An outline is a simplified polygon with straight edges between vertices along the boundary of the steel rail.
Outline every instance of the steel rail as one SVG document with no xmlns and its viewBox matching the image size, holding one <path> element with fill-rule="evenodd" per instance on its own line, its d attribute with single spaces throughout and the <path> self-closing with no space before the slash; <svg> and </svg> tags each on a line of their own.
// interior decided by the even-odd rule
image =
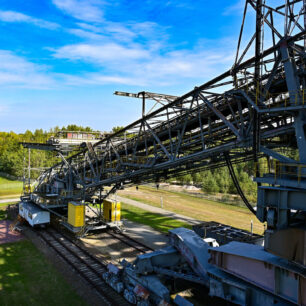
<svg viewBox="0 0 306 306">
<path fill-rule="evenodd" d="M 46 230 L 44 231 L 37 231 L 38 236 L 66 262 L 76 270 L 90 285 L 94 287 L 101 297 L 103 299 L 104 305 L 130 305 L 125 299 L 105 282 L 102 277 L 102 273 L 107 271 L 106 264 L 99 261 L 92 255 L 74 243 L 65 236 L 54 230 L 51 232 Z M 67 241 L 69 245 L 67 245 Z"/>
<path fill-rule="evenodd" d="M 106 233 L 111 236 L 122 242 L 127 245 L 142 253 L 145 253 L 150 252 L 155 250 L 151 248 L 137 240 L 132 238 L 124 233 L 117 233 L 113 232 L 110 230 L 109 229 Z"/>
</svg>

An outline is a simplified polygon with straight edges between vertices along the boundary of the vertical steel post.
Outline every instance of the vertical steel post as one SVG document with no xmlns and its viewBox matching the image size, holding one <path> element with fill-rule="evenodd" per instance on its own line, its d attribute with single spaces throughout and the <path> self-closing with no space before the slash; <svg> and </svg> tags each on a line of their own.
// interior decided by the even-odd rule
<svg viewBox="0 0 306 306">
<path fill-rule="evenodd" d="M 144 119 L 145 113 L 145 92 L 142 92 L 142 116 Z"/>
<path fill-rule="evenodd" d="M 101 220 L 102 214 L 102 210 L 101 206 L 102 206 L 101 200 L 102 194 L 102 189 L 100 186 L 99 191 L 99 217 Z"/>
<path fill-rule="evenodd" d="M 303 0 L 304 14 L 304 29 L 306 29 L 306 0 Z M 304 35 L 304 48 L 306 51 L 306 35 Z"/>
<path fill-rule="evenodd" d="M 26 156 L 24 151 L 23 162 L 23 192 L 25 192 L 26 176 Z"/>
<path fill-rule="evenodd" d="M 257 0 L 256 9 L 256 22 L 255 45 L 255 58 L 254 81 L 254 86 L 256 90 L 256 96 L 258 100 L 257 94 L 258 96 L 260 89 L 259 83 L 260 77 L 260 64 L 261 42 L 262 34 L 261 36 L 262 20 L 262 13 L 261 15 L 262 7 L 262 0 Z M 259 176 L 258 163 L 258 158 L 257 154 L 259 150 L 259 117 L 258 112 L 254 109 L 253 108 L 254 113 L 253 128 L 253 144 L 254 156 L 254 160 L 256 167 L 256 176 Z M 259 88 L 259 91 L 257 91 L 257 88 Z"/>
<path fill-rule="evenodd" d="M 284 30 L 284 37 L 286 37 L 288 33 L 288 0 L 284 0 L 286 1 L 285 6 L 285 15 Z"/>
<path fill-rule="evenodd" d="M 31 156 L 31 150 L 32 149 L 28 148 L 28 184 L 30 185 L 30 180 L 31 168 L 31 164 L 30 160 Z M 30 188 L 30 186 L 28 187 Z"/>
<path fill-rule="evenodd" d="M 255 81 L 256 82 L 259 80 L 260 74 L 260 56 L 261 40 L 262 34 L 261 36 L 261 31 L 262 25 L 261 27 L 262 17 L 261 11 L 262 9 L 262 0 L 257 0 L 256 9 L 256 23 L 255 50 L 255 66 L 254 77 Z M 256 86 L 256 84 L 255 82 L 255 86 Z"/>
</svg>

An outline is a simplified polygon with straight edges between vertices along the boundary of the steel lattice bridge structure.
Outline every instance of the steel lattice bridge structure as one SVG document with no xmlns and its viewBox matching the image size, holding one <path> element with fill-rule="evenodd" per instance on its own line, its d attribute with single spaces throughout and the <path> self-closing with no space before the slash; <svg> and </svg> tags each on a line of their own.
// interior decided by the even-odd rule
<svg viewBox="0 0 306 306">
<path fill-rule="evenodd" d="M 126 280 L 146 286 L 145 277 L 154 270 L 159 276 L 156 287 L 149 288 L 153 296 L 161 298 L 160 294 L 164 290 L 170 294 L 162 285 L 162 276 L 178 278 L 203 284 L 210 288 L 210 295 L 221 297 L 241 305 L 289 305 L 293 304 L 306 305 L 306 95 L 306 0 L 287 0 L 277 4 L 272 0 L 245 0 L 242 23 L 232 67 L 222 74 L 179 97 L 148 92 L 133 93 L 115 92 L 118 95 L 142 99 L 142 117 L 115 133 L 107 135 L 95 143 L 87 142 L 80 146 L 77 152 L 64 156 L 58 143 L 39 144 L 24 143 L 24 147 L 52 150 L 61 157 L 61 161 L 43 172 L 39 177 L 34 191 L 22 198 L 44 208 L 65 219 L 69 202 L 101 204 L 106 197 L 127 185 L 136 185 L 146 182 L 160 182 L 173 177 L 191 172 L 227 166 L 238 192 L 247 206 L 261 222 L 267 222 L 264 249 L 248 245 L 225 245 L 213 250 L 191 231 L 181 229 L 171 230 L 171 243 L 175 248 L 163 249 L 163 256 L 158 252 L 136 260 L 134 266 L 125 266 Z M 256 172 L 254 179 L 258 184 L 257 207 L 253 208 L 244 195 L 236 178 L 233 164 L 253 160 Z M 184 273 L 186 265 L 181 269 L 168 260 L 173 255 L 177 260 L 186 259 L 191 271 Z M 258 161 L 263 157 L 267 158 L 268 169 L 263 174 L 259 174 Z M 146 112 L 146 103 L 148 99 L 155 101 L 154 107 Z M 157 266 L 149 266 L 147 261 L 153 257 Z M 98 212 L 96 219 L 102 218 Z"/>
<path fill-rule="evenodd" d="M 34 202 L 43 203 L 48 199 L 49 208 L 67 205 L 70 200 L 91 202 L 100 203 L 107 196 L 126 185 L 163 181 L 171 177 L 195 171 L 227 166 L 242 198 L 251 211 L 256 213 L 241 191 L 233 169 L 232 164 L 252 160 L 257 164 L 259 158 L 267 156 L 270 164 L 274 160 L 274 167 L 270 167 L 270 172 L 261 177 L 257 174 L 259 201 L 257 209 L 257 215 L 261 221 L 267 221 L 269 205 L 261 203 L 269 193 L 277 192 L 275 188 L 293 188 L 303 194 L 306 187 L 306 144 L 305 133 L 306 129 L 305 54 L 305 1 L 288 1 L 277 7 L 268 5 L 268 1 L 258 1 L 246 0 L 234 64 L 230 69 L 213 79 L 197 87 L 180 97 L 146 92 L 135 94 L 116 92 L 117 95 L 141 98 L 143 105 L 142 117 L 115 133 L 108 135 L 94 144 L 87 142 L 76 154 L 66 157 L 61 153 L 60 146 L 55 144 L 38 144 L 24 143 L 24 147 L 53 150 L 61 156 L 63 161 L 42 172 L 32 196 Z M 288 217 L 288 209 L 295 209 L 302 213 L 295 214 L 299 218 L 303 218 L 306 207 L 298 202 L 284 208 L 284 216 L 279 212 L 274 213 L 275 207 L 271 211 L 273 224 L 288 224 L 297 220 Z M 153 100 L 158 107 L 146 112 L 145 107 L 147 98 Z M 248 21 L 254 22 L 256 18 L 254 34 L 250 34 Z M 297 160 L 289 158 L 288 151 L 296 152 Z M 288 166 L 292 175 L 286 176 Z"/>
<path fill-rule="evenodd" d="M 27 147 L 57 150 L 62 157 L 62 161 L 45 171 L 40 177 L 34 193 L 40 198 L 47 198 L 50 194 L 55 202 L 63 204 L 71 200 L 88 201 L 98 192 L 102 198 L 128 184 L 139 184 L 143 182 L 158 182 L 181 174 L 228 165 L 231 171 L 231 164 L 252 160 L 257 162 L 260 157 L 267 156 L 284 163 L 292 163 L 303 166 L 306 161 L 305 133 L 304 129 L 306 100 L 305 85 L 305 5 L 303 1 L 289 1 L 277 7 L 269 6 L 266 2 L 248 0 L 245 4 L 243 19 L 234 63 L 231 69 L 180 97 L 146 92 L 142 92 L 137 95 L 117 92 L 116 94 L 143 98 L 143 110 L 142 117 L 119 131 L 108 136 L 95 144 L 87 143 L 85 148 L 67 158 L 62 155 L 57 145 L 23 144 Z M 256 17 L 256 27 L 253 36 L 246 32 L 248 13 Z M 299 160 L 295 161 L 279 153 L 282 148 L 297 150 L 299 154 Z M 159 108 L 145 113 L 145 99 L 155 100 Z M 233 171 L 231 172 L 239 192 L 243 196 Z M 109 193 L 103 193 L 104 186 L 111 186 Z M 243 41 L 248 43 L 242 49 Z"/>
</svg>

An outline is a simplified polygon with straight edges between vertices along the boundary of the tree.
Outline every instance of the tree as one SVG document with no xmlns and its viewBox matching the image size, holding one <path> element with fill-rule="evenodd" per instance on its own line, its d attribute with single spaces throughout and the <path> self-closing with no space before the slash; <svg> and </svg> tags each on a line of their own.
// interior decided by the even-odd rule
<svg viewBox="0 0 306 306">
<path fill-rule="evenodd" d="M 63 126 L 61 130 L 62 131 L 78 131 L 93 132 L 93 131 L 90 127 L 86 126 L 88 127 L 79 126 L 75 124 L 71 124 L 67 125 L 67 127 Z"/>
<path fill-rule="evenodd" d="M 215 179 L 211 172 L 211 171 L 208 170 L 206 173 L 206 176 L 203 177 L 202 190 L 205 192 L 210 193 L 214 193 L 219 192 L 219 188 Z"/>
<path fill-rule="evenodd" d="M 125 127 L 122 126 L 116 126 L 112 128 L 112 132 L 115 133 L 119 131 Z"/>
</svg>

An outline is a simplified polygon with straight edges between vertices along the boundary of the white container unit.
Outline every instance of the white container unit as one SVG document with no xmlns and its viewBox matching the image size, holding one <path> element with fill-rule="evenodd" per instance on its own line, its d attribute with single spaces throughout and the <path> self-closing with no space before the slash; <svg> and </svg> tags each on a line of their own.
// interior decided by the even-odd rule
<svg viewBox="0 0 306 306">
<path fill-rule="evenodd" d="M 33 227 L 37 225 L 47 224 L 50 223 L 50 212 L 45 210 L 44 210 L 35 204 L 30 202 L 20 202 L 19 205 L 19 215 L 25 219 L 26 219 L 29 224 Z"/>
</svg>

